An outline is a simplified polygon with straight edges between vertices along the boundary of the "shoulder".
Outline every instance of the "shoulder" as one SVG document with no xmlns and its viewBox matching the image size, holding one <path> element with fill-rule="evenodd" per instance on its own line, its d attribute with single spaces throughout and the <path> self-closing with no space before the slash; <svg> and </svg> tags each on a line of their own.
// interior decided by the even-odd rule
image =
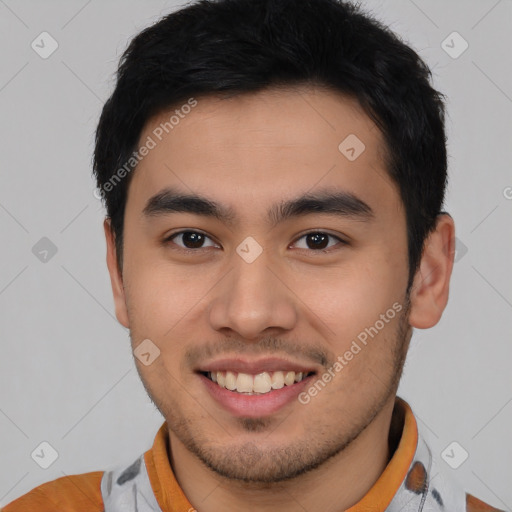
<svg viewBox="0 0 512 512">
<path fill-rule="evenodd" d="M 101 492 L 101 481 L 104 471 L 96 471 L 87 473 L 65 476 L 52 481 L 41 484 L 12 502 L 0 509 L 1 512 L 24 512 L 28 511 L 49 512 L 55 512 L 57 505 L 59 510 L 70 512 L 77 512 L 85 510 L 89 512 L 103 512 L 104 508 Z"/>
<path fill-rule="evenodd" d="M 501 509 L 497 509 L 485 503 L 472 495 L 467 493 L 466 496 L 466 512 L 505 512 Z"/>
</svg>

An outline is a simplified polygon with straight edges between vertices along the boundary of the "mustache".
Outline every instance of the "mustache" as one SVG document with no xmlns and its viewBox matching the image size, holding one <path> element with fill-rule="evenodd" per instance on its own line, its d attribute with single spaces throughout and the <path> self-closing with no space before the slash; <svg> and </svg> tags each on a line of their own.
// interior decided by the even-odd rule
<svg viewBox="0 0 512 512">
<path fill-rule="evenodd" d="M 333 365 L 336 359 L 335 355 L 324 347 L 316 346 L 307 346 L 302 343 L 298 343 L 273 337 L 266 337 L 259 341 L 248 342 L 237 339 L 223 339 L 219 341 L 208 343 L 204 345 L 188 348 L 185 353 L 184 360 L 187 366 L 197 367 L 203 361 L 227 354 L 235 354 L 238 356 L 247 356 L 249 357 L 263 354 L 273 357 L 286 356 L 295 361 L 299 360 L 313 362 L 320 365 L 326 369 Z"/>
</svg>

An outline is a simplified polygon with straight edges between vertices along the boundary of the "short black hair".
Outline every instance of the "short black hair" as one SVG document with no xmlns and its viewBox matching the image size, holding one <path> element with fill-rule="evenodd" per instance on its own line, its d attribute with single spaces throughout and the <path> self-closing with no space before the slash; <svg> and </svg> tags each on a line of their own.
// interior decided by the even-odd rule
<svg viewBox="0 0 512 512">
<path fill-rule="evenodd" d="M 167 15 L 135 36 L 121 58 L 117 72 L 115 89 L 103 108 L 96 131 L 93 171 L 114 232 L 119 268 L 122 269 L 123 224 L 127 191 L 137 161 L 133 157 L 142 131 L 150 118 L 192 98 L 211 96 L 230 97 L 275 87 L 320 86 L 357 100 L 365 112 L 378 126 L 385 142 L 385 167 L 393 182 L 397 184 L 406 214 L 409 270 L 409 288 L 419 264 L 426 238 L 434 228 L 443 204 L 447 178 L 447 158 L 444 122 L 444 95 L 433 88 L 431 71 L 417 53 L 388 28 L 357 4 L 339 0 L 200 0 Z"/>
</svg>

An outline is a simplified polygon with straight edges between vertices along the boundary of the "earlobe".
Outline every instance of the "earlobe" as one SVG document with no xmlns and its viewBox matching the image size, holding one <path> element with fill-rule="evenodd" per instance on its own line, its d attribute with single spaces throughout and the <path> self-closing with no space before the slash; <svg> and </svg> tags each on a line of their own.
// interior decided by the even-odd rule
<svg viewBox="0 0 512 512">
<path fill-rule="evenodd" d="M 111 219 L 107 218 L 104 221 L 104 229 L 106 241 L 107 253 L 106 257 L 108 270 L 109 271 L 115 307 L 115 313 L 118 320 L 124 327 L 129 328 L 129 321 L 127 311 L 125 295 L 122 277 L 120 270 L 117 263 L 115 240 L 115 235 L 112 230 L 110 220 Z"/>
<path fill-rule="evenodd" d="M 455 229 L 453 220 L 450 215 L 443 213 L 438 216 L 435 230 L 429 236 L 426 241 L 419 268 L 415 276 L 411 290 L 411 306 L 409 322 L 413 327 L 424 329 L 432 327 L 438 323 L 447 304 L 449 292 L 449 284 L 453 267 L 455 252 Z"/>
</svg>

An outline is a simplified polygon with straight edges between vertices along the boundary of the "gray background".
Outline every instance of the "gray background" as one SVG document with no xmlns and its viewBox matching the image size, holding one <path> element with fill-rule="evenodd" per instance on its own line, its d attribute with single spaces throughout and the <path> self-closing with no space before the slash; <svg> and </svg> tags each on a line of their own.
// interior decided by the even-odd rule
<svg viewBox="0 0 512 512">
<path fill-rule="evenodd" d="M 119 56 L 133 35 L 179 5 L 172 1 L 28 1 L 0 0 L 0 38 L 3 50 L 0 71 L 0 223 L 2 250 L 0 277 L 1 346 L 0 369 L 0 505 L 4 505 L 42 483 L 65 475 L 108 469 L 118 462 L 129 462 L 149 448 L 162 419 L 146 395 L 135 369 L 127 331 L 116 321 L 107 270 L 102 224 L 104 213 L 100 201 L 95 198 L 91 169 L 94 131 L 101 107 L 113 88 L 113 75 Z M 510 364 L 512 357 L 512 238 L 510 228 L 512 201 L 511 147 L 512 143 L 511 0 L 405 1 L 371 0 L 362 3 L 414 47 L 433 69 L 434 85 L 447 95 L 450 184 L 445 208 L 455 217 L 459 245 L 448 307 L 438 326 L 415 333 L 399 394 L 410 402 L 437 456 L 455 440 L 470 454 L 458 469 L 447 468 L 468 491 L 502 509 L 512 509 L 512 382 Z M 45 440 L 58 452 L 58 459 L 47 469 L 40 468 L 30 455 Z M 43 30 L 49 32 L 60 47 L 44 60 L 30 46 Z M 455 30 L 469 43 L 469 48 L 456 59 L 447 54 L 440 44 Z M 43 263 L 31 250 L 43 236 L 51 240 L 58 250 Z"/>
</svg>

